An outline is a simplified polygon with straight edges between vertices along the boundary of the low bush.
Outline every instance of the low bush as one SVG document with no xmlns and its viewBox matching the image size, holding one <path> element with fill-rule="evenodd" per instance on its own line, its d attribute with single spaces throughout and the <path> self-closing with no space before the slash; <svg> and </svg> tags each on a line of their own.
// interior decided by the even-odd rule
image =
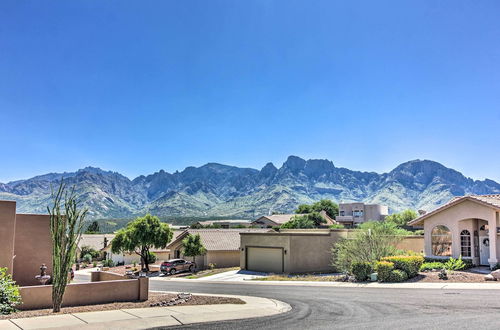
<svg viewBox="0 0 500 330">
<path fill-rule="evenodd" d="M 402 270 L 398 269 L 396 269 L 392 271 L 391 270 L 389 278 L 389 282 L 403 282 L 407 280 L 408 278 L 408 276 L 406 272 Z"/>
<path fill-rule="evenodd" d="M 83 261 L 88 264 L 90 264 L 92 261 L 92 255 L 90 254 L 85 254 L 83 257 Z"/>
<path fill-rule="evenodd" d="M 394 269 L 394 263 L 386 261 L 379 261 L 378 263 L 377 261 L 375 268 L 377 272 L 378 280 L 381 282 L 390 282 L 391 280 L 391 273 Z"/>
<path fill-rule="evenodd" d="M 11 275 L 7 273 L 7 268 L 0 268 L 0 315 L 7 315 L 12 313 L 16 311 L 15 307 L 21 303 L 21 298 L 18 287 L 13 280 Z"/>
<path fill-rule="evenodd" d="M 103 266 L 106 267 L 114 267 L 114 263 L 112 259 L 108 259 L 103 261 Z"/>
<path fill-rule="evenodd" d="M 467 268 L 467 267 L 466 263 L 462 260 L 461 256 L 457 259 L 451 258 L 444 264 L 444 268 L 447 270 L 455 271 L 459 270 L 463 270 Z"/>
<path fill-rule="evenodd" d="M 417 276 L 421 266 L 425 259 L 421 256 L 391 256 L 389 257 L 385 257 L 380 260 L 385 261 L 391 262 L 394 264 L 394 268 L 400 270 L 404 271 L 410 279 L 411 278 Z"/>
<path fill-rule="evenodd" d="M 157 258 L 155 253 L 151 252 L 149 252 L 147 256 L 147 262 L 148 264 L 152 264 L 156 262 Z"/>
<path fill-rule="evenodd" d="M 439 270 L 444 269 L 444 263 L 440 262 L 426 262 L 421 265 L 420 270 L 422 272 L 428 271 Z"/>
<path fill-rule="evenodd" d="M 351 268 L 351 272 L 354 276 L 357 282 L 358 281 L 365 281 L 369 277 L 373 270 L 372 265 L 371 263 L 367 262 L 354 262 Z"/>
<path fill-rule="evenodd" d="M 424 262 L 428 263 L 429 262 L 437 262 L 446 263 L 450 258 L 439 258 L 425 257 L 424 260 L 425 258 Z M 463 269 L 468 269 L 473 267 L 474 266 L 472 260 L 470 259 L 464 259 L 462 260 L 465 265 L 465 268 Z"/>
<path fill-rule="evenodd" d="M 491 270 L 493 271 L 496 270 L 500 269 L 500 263 L 498 263 L 494 266 L 493 266 Z"/>
</svg>

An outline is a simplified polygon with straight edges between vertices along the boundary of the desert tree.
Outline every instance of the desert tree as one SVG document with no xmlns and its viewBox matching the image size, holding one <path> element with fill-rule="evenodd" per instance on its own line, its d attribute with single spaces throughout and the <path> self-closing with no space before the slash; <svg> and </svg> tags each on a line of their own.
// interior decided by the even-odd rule
<svg viewBox="0 0 500 330">
<path fill-rule="evenodd" d="M 143 217 L 137 217 L 133 222 L 128 223 L 126 227 L 119 230 L 111 242 L 111 248 L 113 253 L 134 253 L 140 256 L 141 262 L 141 268 L 149 272 L 149 264 L 151 260 L 150 252 L 151 248 L 164 249 L 172 238 L 173 232 L 167 224 L 160 221 L 158 217 L 147 214 Z"/>
<path fill-rule="evenodd" d="M 66 190 L 66 185 L 61 180 L 58 190 L 52 193 L 53 205 L 48 207 L 48 212 L 50 216 L 50 227 L 52 239 L 52 296 L 53 312 L 59 312 L 66 287 L 68 283 L 68 275 L 76 256 L 77 245 L 82 233 L 83 222 L 88 210 L 79 207 L 75 192 L 75 186 L 70 190 Z"/>
<path fill-rule="evenodd" d="M 182 241 L 183 248 L 183 252 L 184 256 L 194 257 L 193 258 L 193 263 L 195 260 L 196 256 L 200 255 L 204 255 L 207 251 L 205 247 L 203 245 L 201 241 L 201 238 L 199 234 L 194 235 L 190 234 L 188 234 Z"/>
</svg>

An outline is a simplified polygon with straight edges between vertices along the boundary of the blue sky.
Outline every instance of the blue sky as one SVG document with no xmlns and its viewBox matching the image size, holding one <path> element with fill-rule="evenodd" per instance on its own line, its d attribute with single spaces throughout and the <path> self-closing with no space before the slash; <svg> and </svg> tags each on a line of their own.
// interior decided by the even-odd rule
<svg viewBox="0 0 500 330">
<path fill-rule="evenodd" d="M 490 178 L 500 181 L 500 25 L 498 1 L 284 1 L 44 1 L 3 0 L 0 5 L 0 183 L 48 172 L 71 171 L 90 165 L 118 171 L 132 178 L 162 169 L 173 171 L 210 162 L 260 168 L 270 160 L 278 166 L 291 154 L 307 158 L 329 158 L 336 165 L 353 169 L 386 172 L 402 162 L 416 158 L 437 160 L 474 178 Z"/>
</svg>

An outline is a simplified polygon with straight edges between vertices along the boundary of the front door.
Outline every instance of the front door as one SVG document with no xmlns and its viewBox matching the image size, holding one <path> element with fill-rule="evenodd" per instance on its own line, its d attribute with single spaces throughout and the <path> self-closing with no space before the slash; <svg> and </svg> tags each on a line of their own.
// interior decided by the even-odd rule
<svg viewBox="0 0 500 330">
<path fill-rule="evenodd" d="M 487 236 L 480 236 L 479 238 L 480 242 L 479 247 L 480 245 L 480 264 L 483 265 L 489 265 L 488 261 L 490 254 L 490 246 L 489 237 Z"/>
</svg>

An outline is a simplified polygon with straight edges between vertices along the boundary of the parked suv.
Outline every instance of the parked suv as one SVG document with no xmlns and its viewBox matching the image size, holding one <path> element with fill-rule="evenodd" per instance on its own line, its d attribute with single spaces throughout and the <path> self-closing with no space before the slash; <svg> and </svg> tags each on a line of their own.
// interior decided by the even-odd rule
<svg viewBox="0 0 500 330">
<path fill-rule="evenodd" d="M 171 259 L 167 261 L 165 261 L 161 264 L 160 269 L 162 273 L 167 274 L 173 275 L 177 273 L 178 272 L 187 271 L 192 272 L 196 269 L 196 264 L 194 262 L 183 260 L 185 259 Z"/>
</svg>

